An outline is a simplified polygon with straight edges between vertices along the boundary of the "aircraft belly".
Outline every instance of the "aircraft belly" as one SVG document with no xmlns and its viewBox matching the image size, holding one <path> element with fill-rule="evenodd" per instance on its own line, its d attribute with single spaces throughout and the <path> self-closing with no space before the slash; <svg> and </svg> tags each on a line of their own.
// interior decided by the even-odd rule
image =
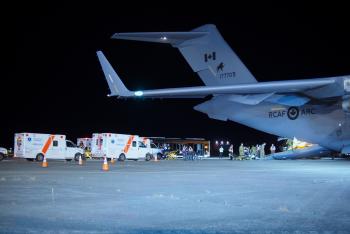
<svg viewBox="0 0 350 234">
<path fill-rule="evenodd" d="M 307 105 L 300 107 L 294 107 L 272 104 L 267 102 L 263 102 L 257 105 L 247 105 L 225 100 L 222 96 L 196 106 L 194 109 L 207 113 L 210 118 L 225 120 L 231 120 L 242 124 L 271 134 L 290 138 L 294 137 L 330 148 L 334 150 L 339 150 L 343 147 L 345 139 L 349 139 L 349 131 L 344 131 L 346 126 L 350 123 L 345 119 L 343 110 L 336 105 L 329 106 L 311 105 Z M 338 124 L 344 124 L 341 126 Z"/>
</svg>

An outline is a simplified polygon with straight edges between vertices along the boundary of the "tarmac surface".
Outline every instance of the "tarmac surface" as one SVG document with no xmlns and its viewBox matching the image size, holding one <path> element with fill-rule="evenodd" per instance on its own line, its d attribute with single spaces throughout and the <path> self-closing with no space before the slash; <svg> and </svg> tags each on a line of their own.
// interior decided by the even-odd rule
<svg viewBox="0 0 350 234">
<path fill-rule="evenodd" d="M 340 160 L 256 161 L 232 161 L 223 159 L 217 160 L 185 161 L 181 160 L 151 162 L 139 161 L 118 162 L 114 165 L 110 165 L 110 171 L 106 172 L 101 171 L 102 161 L 87 161 L 85 165 L 80 166 L 75 162 L 49 161 L 49 168 L 40 168 L 40 163 L 21 160 L 5 160 L 0 163 L 0 233 L 7 233 L 350 233 L 350 160 Z"/>
</svg>

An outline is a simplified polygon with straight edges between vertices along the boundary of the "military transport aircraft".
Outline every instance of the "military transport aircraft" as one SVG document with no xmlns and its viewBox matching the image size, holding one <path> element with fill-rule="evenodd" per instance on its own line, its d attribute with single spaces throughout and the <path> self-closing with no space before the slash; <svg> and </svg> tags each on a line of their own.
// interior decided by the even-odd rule
<svg viewBox="0 0 350 234">
<path fill-rule="evenodd" d="M 311 142 L 327 149 L 345 154 L 350 154 L 350 76 L 343 76 L 297 80 L 258 82 L 221 36 L 215 25 L 205 25 L 188 32 L 155 32 L 117 33 L 112 36 L 113 39 L 121 39 L 165 43 L 169 43 L 180 51 L 193 70 L 204 82 L 205 86 L 185 87 L 148 90 L 131 91 L 127 89 L 101 51 L 96 52 L 111 92 L 110 96 L 116 96 L 126 98 L 203 98 L 210 95 L 211 99 L 194 107 L 195 110 L 205 113 L 211 118 L 224 121 L 231 120 L 268 133 L 289 138 L 296 137 L 305 141 Z"/>
</svg>

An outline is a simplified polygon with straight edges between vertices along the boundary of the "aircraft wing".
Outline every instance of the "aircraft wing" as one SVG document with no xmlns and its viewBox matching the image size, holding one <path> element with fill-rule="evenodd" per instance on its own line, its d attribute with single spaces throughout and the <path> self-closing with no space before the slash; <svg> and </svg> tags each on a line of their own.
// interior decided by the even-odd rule
<svg viewBox="0 0 350 234">
<path fill-rule="evenodd" d="M 246 84 L 240 84 L 221 86 L 198 86 L 192 87 L 172 88 L 149 90 L 145 90 L 131 91 L 127 89 L 119 77 L 102 52 L 98 50 L 97 55 L 102 67 L 105 76 L 111 92 L 110 96 L 115 96 L 127 98 L 139 97 L 150 98 L 202 98 L 209 95 L 224 95 L 231 94 L 244 95 L 273 94 L 303 93 L 317 88 L 334 85 L 337 79 L 333 78 L 311 79 L 301 80 L 275 81 L 254 83 Z"/>
</svg>

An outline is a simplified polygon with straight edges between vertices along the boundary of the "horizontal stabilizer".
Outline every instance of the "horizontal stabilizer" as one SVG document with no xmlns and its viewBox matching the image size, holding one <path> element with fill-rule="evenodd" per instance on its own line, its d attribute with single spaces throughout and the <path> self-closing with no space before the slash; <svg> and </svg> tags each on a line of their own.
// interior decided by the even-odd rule
<svg viewBox="0 0 350 234">
<path fill-rule="evenodd" d="M 110 38 L 115 39 L 121 39 L 128 40 L 143 41 L 150 42 L 165 43 L 169 43 L 174 45 L 177 44 L 181 43 L 185 41 L 202 37 L 208 34 L 208 32 L 138 32 L 136 33 L 116 33 Z"/>
<path fill-rule="evenodd" d="M 143 32 L 121 33 L 115 33 L 112 37 L 112 39 L 118 39 L 150 42 L 163 43 L 168 43 L 179 50 L 191 67 L 193 71 L 197 73 L 206 86 L 213 86 L 239 84 L 250 83 L 254 83 L 258 82 L 223 38 L 214 24 L 206 24 L 186 32 Z"/>
</svg>

